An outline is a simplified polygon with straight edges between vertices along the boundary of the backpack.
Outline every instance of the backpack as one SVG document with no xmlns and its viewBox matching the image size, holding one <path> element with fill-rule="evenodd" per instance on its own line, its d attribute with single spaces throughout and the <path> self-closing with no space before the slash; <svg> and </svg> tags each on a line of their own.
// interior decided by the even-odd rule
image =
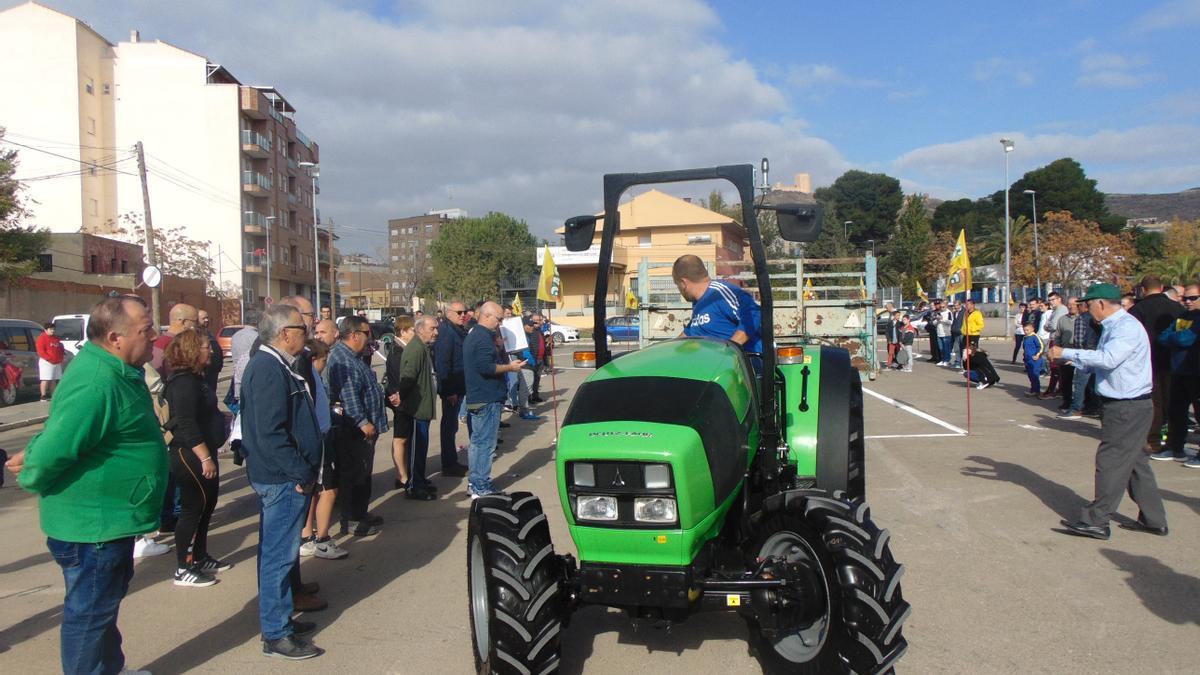
<svg viewBox="0 0 1200 675">
<path fill-rule="evenodd" d="M 155 414 L 164 435 L 164 441 L 168 446 L 173 439 L 173 423 L 168 402 L 165 397 L 166 382 L 162 378 L 158 371 L 151 364 L 146 364 L 144 368 L 146 384 L 149 390 Z"/>
</svg>

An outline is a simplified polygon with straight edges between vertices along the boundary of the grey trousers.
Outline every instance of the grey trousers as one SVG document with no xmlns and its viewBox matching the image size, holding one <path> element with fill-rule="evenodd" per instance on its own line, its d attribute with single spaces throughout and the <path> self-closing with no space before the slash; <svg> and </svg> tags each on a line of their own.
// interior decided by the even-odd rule
<svg viewBox="0 0 1200 675">
<path fill-rule="evenodd" d="M 1116 401 L 1107 400 L 1102 402 L 1102 436 L 1096 455 L 1095 500 L 1082 510 L 1082 520 L 1090 525 L 1105 526 L 1118 507 L 1126 489 L 1140 509 L 1146 525 L 1153 527 L 1167 526 L 1165 512 L 1148 456 L 1143 450 L 1154 412 L 1152 400 Z"/>
</svg>

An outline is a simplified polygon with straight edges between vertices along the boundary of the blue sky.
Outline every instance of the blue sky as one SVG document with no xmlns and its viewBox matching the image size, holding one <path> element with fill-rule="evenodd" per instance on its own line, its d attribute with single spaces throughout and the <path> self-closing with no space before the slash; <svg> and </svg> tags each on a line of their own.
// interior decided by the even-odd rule
<svg viewBox="0 0 1200 675">
<path fill-rule="evenodd" d="M 161 39 L 223 64 L 245 83 L 276 85 L 298 109 L 297 122 L 321 147 L 323 213 L 345 228 L 345 250 L 376 252 L 389 219 L 455 206 L 477 215 L 496 209 L 523 219 L 542 237 L 569 216 L 600 210 L 601 174 L 771 160 L 773 182 L 807 171 L 821 187 L 852 167 L 899 177 L 905 189 L 947 198 L 983 196 L 1003 187 L 1001 135 L 1016 139 L 1011 177 L 1064 156 L 1075 157 L 1107 192 L 1169 192 L 1200 185 L 1200 47 L 1200 0 L 1145 2 L 828 2 L 701 0 L 395 0 L 210 0 L 204 3 L 165 3 L 140 0 L 45 0 L 117 42 L 138 28 L 144 40 Z"/>
</svg>

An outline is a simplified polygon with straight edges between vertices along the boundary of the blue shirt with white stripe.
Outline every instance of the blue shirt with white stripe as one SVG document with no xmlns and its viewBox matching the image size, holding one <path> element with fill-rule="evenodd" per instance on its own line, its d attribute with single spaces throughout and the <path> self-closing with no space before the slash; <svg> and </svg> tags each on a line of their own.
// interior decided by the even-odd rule
<svg viewBox="0 0 1200 675">
<path fill-rule="evenodd" d="M 720 280 L 712 280 L 704 294 L 693 303 L 692 316 L 684 331 L 685 335 L 691 337 L 712 337 L 727 340 L 739 329 L 749 337 L 743 349 L 748 352 L 762 353 L 761 332 L 761 308 L 749 293 L 741 288 Z"/>
</svg>

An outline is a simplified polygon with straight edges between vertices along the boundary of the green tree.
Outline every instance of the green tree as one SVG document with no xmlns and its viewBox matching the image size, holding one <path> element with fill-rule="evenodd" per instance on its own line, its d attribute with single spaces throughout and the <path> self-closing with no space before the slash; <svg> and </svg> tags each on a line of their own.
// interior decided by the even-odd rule
<svg viewBox="0 0 1200 675">
<path fill-rule="evenodd" d="M 903 194 L 898 180 L 884 174 L 874 174 L 856 170 L 846 172 L 830 186 L 818 189 L 814 196 L 832 216 L 832 222 L 838 227 L 848 227 L 850 242 L 860 245 L 867 240 L 885 241 L 892 233 L 903 202 Z M 846 221 L 851 221 L 850 226 L 845 226 Z M 831 222 L 827 219 L 827 227 Z"/>
<path fill-rule="evenodd" d="M 449 221 L 443 225 L 438 237 L 431 246 L 433 265 L 432 287 L 445 298 L 455 298 L 471 301 L 478 299 L 498 299 L 501 280 L 524 280 L 536 272 L 535 252 L 537 240 L 529 231 L 526 223 L 502 213 L 491 212 L 481 218 L 466 218 Z"/>
<path fill-rule="evenodd" d="M 13 150 L 0 150 L 0 283 L 7 284 L 37 271 L 37 257 L 49 247 L 49 235 L 47 231 L 20 225 L 26 214 L 20 194 L 21 186 L 13 177 L 18 163 L 18 152 Z M 4 128 L 0 126 L 0 141 L 4 135 Z"/>
<path fill-rule="evenodd" d="M 1003 220 L 1003 208 L 996 212 L 989 200 L 973 200 L 964 198 L 945 202 L 939 205 L 934 213 L 931 224 L 933 232 L 949 232 L 956 237 L 959 231 L 965 229 L 968 242 L 977 240 L 988 230 L 994 228 L 995 220 Z"/>
<path fill-rule="evenodd" d="M 1005 251 L 1005 234 L 1002 217 L 975 240 L 968 237 L 968 245 L 973 265 L 982 265 L 1003 263 Z M 1009 247 L 1011 256 L 1016 256 L 1018 252 L 1033 248 L 1033 228 L 1030 220 L 1023 215 L 1013 218 L 1009 232 Z M 1042 229 L 1038 231 L 1040 236 L 1045 236 L 1046 232 Z"/>
<path fill-rule="evenodd" d="M 886 256 L 882 262 L 890 277 L 901 283 L 905 297 L 916 295 L 916 285 L 919 280 L 925 289 L 931 288 L 930 279 L 925 276 L 926 256 L 935 239 L 931 224 L 931 218 L 926 208 L 926 195 L 917 194 L 909 197 L 898 219 L 894 235 L 890 239 Z"/>
<path fill-rule="evenodd" d="M 1031 216 L 1034 196 L 1025 194 L 1025 190 L 1035 190 L 1039 222 L 1049 212 L 1068 211 L 1078 219 L 1096 221 L 1104 232 L 1118 232 L 1124 227 L 1125 219 L 1111 214 L 1106 206 L 1104 194 L 1097 189 L 1095 180 L 1088 178 L 1082 166 L 1072 158 L 1062 158 L 1026 173 L 1012 185 L 1009 195 L 1010 212 L 1014 218 L 1018 213 Z M 994 208 L 1003 213 L 1004 191 L 992 193 L 990 200 Z"/>
</svg>

